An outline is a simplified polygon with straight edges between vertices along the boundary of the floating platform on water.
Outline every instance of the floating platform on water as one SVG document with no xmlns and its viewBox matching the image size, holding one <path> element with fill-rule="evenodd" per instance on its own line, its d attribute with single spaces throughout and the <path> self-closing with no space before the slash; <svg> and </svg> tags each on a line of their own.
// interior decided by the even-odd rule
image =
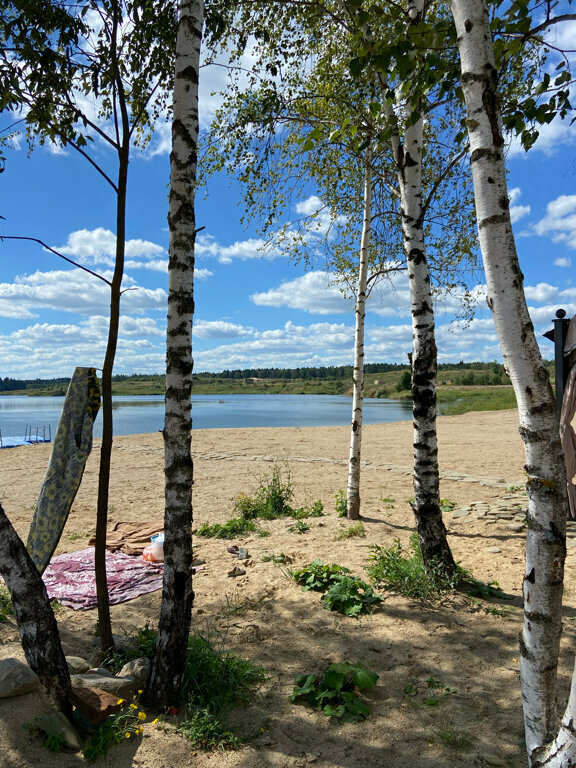
<svg viewBox="0 0 576 768">
<path fill-rule="evenodd" d="M 0 429 L 0 449 L 14 447 L 44 443 L 51 443 L 51 430 L 50 425 L 47 427 L 36 427 L 26 426 L 24 437 L 14 436 L 4 437 Z"/>
</svg>

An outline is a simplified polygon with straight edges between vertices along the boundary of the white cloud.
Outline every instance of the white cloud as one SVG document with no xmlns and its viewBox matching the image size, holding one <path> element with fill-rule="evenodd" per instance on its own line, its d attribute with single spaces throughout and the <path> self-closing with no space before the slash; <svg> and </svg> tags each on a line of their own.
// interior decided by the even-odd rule
<svg viewBox="0 0 576 768">
<path fill-rule="evenodd" d="M 562 195 L 547 204 L 546 216 L 534 225 L 534 230 L 536 234 L 550 237 L 556 243 L 561 243 L 572 249 L 576 248 L 576 195 Z"/>
<path fill-rule="evenodd" d="M 200 234 L 197 239 L 195 249 L 196 254 L 201 257 L 206 256 L 216 258 L 221 264 L 229 264 L 235 259 L 244 260 L 268 258 L 274 258 L 277 254 L 266 249 L 266 241 L 259 238 L 249 238 L 243 241 L 237 241 L 231 245 L 225 246 L 217 242 L 213 236 Z"/>
<path fill-rule="evenodd" d="M 554 265 L 563 268 L 572 266 L 571 265 L 571 259 L 566 257 L 559 257 L 554 260 Z"/>
<path fill-rule="evenodd" d="M 323 208 L 323 204 L 320 198 L 314 195 L 312 195 L 305 200 L 299 202 L 295 205 L 295 209 L 297 213 L 308 216 L 312 215 L 318 212 Z"/>
<path fill-rule="evenodd" d="M 115 266 L 116 237 L 114 233 L 107 229 L 100 227 L 93 230 L 82 229 L 71 233 L 68 237 L 67 243 L 63 246 L 54 249 L 84 264 Z M 132 266 L 146 267 L 146 261 L 136 261 L 148 259 L 152 256 L 165 255 L 165 249 L 158 244 L 140 239 L 128 239 L 125 245 L 125 256 Z"/>
<path fill-rule="evenodd" d="M 0 283 L 0 306 L 3 315 L 24 318 L 33 316 L 32 310 L 43 308 L 89 315 L 107 314 L 109 307 L 109 287 L 103 282 L 78 270 L 56 270 L 48 272 L 36 272 L 30 275 L 17 277 L 13 283 Z M 163 289 L 148 289 L 137 285 L 129 276 L 123 285 L 134 289 L 125 292 L 121 301 L 122 311 L 140 313 L 149 310 L 164 310 L 167 305 L 167 295 Z M 110 279 L 112 274 L 104 272 L 103 276 Z"/>
<path fill-rule="evenodd" d="M 193 331 L 194 337 L 204 339 L 227 338 L 236 338 L 249 336 L 253 334 L 253 330 L 239 325 L 224 321 L 208 321 L 198 320 L 194 322 Z"/>
<path fill-rule="evenodd" d="M 330 283 L 333 278 L 329 273 L 322 271 L 307 272 L 306 274 L 293 280 L 282 283 L 278 287 L 265 292 L 252 294 L 250 298 L 257 306 L 286 307 L 302 310 L 315 314 L 348 313 L 352 312 L 353 302 L 345 297 L 338 288 Z"/>
<path fill-rule="evenodd" d="M 570 124 L 570 119 L 562 120 L 557 116 L 551 123 L 538 126 L 539 136 L 532 148 L 530 150 L 530 154 L 539 151 L 548 156 L 553 154 L 566 145 L 573 144 L 576 139 L 576 124 Z M 520 136 L 512 136 L 510 140 L 508 152 L 508 157 L 527 157 L 529 153 L 525 151 L 521 144 Z"/>
<path fill-rule="evenodd" d="M 510 203 L 510 212 L 512 223 L 515 223 L 530 213 L 531 209 L 529 205 L 524 206 L 520 205 L 515 205 L 521 194 L 521 189 L 516 187 L 509 191 Z"/>
</svg>

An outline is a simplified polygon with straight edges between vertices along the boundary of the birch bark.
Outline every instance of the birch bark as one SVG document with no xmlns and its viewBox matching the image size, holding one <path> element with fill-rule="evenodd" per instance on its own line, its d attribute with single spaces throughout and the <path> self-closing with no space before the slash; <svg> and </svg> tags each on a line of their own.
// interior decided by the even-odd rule
<svg viewBox="0 0 576 768">
<path fill-rule="evenodd" d="M 369 252 L 371 235 L 372 219 L 372 153 L 369 147 L 365 154 L 365 174 L 364 211 L 360 250 L 355 312 L 355 332 L 352 417 L 347 494 L 347 518 L 357 520 L 360 516 L 360 501 L 361 455 L 363 395 L 364 389 L 364 346 L 366 303 Z"/>
<path fill-rule="evenodd" d="M 521 435 L 525 446 L 527 482 L 529 501 L 525 575 L 523 583 L 524 621 L 521 645 L 521 679 L 527 747 L 531 765 L 564 766 L 573 765 L 576 758 L 576 741 L 574 733 L 575 695 L 573 690 L 562 729 L 557 740 L 556 681 L 560 635 L 565 541 L 566 500 L 565 471 L 554 398 L 548 375 L 542 361 L 527 308 L 523 287 L 523 277 L 518 260 L 510 218 L 500 114 L 497 96 L 498 81 L 487 9 L 483 0 L 452 0 L 452 12 L 455 20 L 461 61 L 461 80 L 465 98 L 479 237 L 486 275 L 489 305 L 492 311 L 506 368 L 511 378 L 518 403 Z"/>
<path fill-rule="evenodd" d="M 29 666 L 38 675 L 41 685 L 56 708 L 69 717 L 72 713 L 72 708 L 68 698 L 71 684 L 69 671 L 61 644 L 56 620 L 41 576 L 35 565 L 0 504 L 0 572 L 9 590 L 14 606 L 22 646 Z"/>
<path fill-rule="evenodd" d="M 393 137 L 391 143 L 397 170 L 401 204 L 403 243 L 409 278 L 413 337 L 412 364 L 412 385 L 414 440 L 414 501 L 413 506 L 422 556 L 426 566 L 440 565 L 445 573 L 452 574 L 456 572 L 456 565 L 450 549 L 440 507 L 439 475 L 436 418 L 436 381 L 437 351 L 435 341 L 435 323 L 429 269 L 426 253 L 422 191 L 422 154 L 424 135 L 424 109 L 416 108 L 408 98 L 405 103 L 406 126 L 403 142 L 397 132 Z M 409 4 L 408 13 L 411 25 L 416 26 L 425 19 L 425 0 L 415 0 Z M 384 102 L 384 108 L 391 123 L 395 117 L 391 107 Z M 417 120 L 412 120 L 418 110 L 420 114 Z"/>
<path fill-rule="evenodd" d="M 195 233 L 194 196 L 196 181 L 198 134 L 198 76 L 204 5 L 202 0 L 180 0 L 174 87 L 169 217 L 169 279 L 166 388 L 166 412 L 164 432 L 166 489 L 165 500 L 164 582 L 156 648 L 148 686 L 148 696 L 159 708 L 168 706 L 176 702 L 185 661 L 194 595 L 192 586 L 192 505 L 193 466 L 191 454 L 191 423 L 193 288 Z"/>
</svg>

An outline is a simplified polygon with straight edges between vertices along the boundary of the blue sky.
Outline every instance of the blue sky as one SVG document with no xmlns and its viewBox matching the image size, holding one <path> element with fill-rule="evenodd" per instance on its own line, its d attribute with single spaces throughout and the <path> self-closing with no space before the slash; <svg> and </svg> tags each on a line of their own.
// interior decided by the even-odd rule
<svg viewBox="0 0 576 768">
<path fill-rule="evenodd" d="M 320 268 L 307 272 L 284 256 L 262 256 L 256 231 L 242 228 L 240 190 L 225 177 L 213 177 L 197 200 L 197 224 L 206 228 L 198 237 L 196 264 L 194 354 L 196 371 L 259 367 L 351 364 L 354 329 L 353 304 L 329 284 L 330 276 Z M 77 365 L 101 367 L 106 343 L 108 287 L 31 243 L 4 241 L 0 246 L 0 376 L 27 378 L 69 376 Z M 530 310 L 538 335 L 549 329 L 557 307 L 565 307 L 570 317 L 576 313 L 576 127 L 559 121 L 545 127 L 537 144 L 527 155 L 514 143 L 509 151 L 510 191 L 515 229 Z M 29 155 L 23 142 L 16 142 L 7 153 L 6 171 L 0 176 L 0 233 L 36 237 L 97 272 L 111 269 L 114 246 L 115 200 L 111 189 L 81 156 L 44 146 Z M 132 154 L 128 199 L 126 287 L 135 288 L 123 295 L 121 331 L 115 373 L 146 373 L 163 371 L 167 278 L 167 203 L 169 128 L 161 124 L 148 150 Z M 401 274 L 369 300 L 367 319 L 366 362 L 405 362 L 412 343 L 407 282 Z M 467 328 L 452 323 L 455 304 L 448 302 L 437 307 L 439 361 L 500 360 L 495 330 L 482 298 L 474 318 Z M 217 103 L 211 92 L 222 83 L 222 70 L 202 70 L 202 120 L 205 126 Z M 571 24 L 561 35 L 576 39 L 576 24 Z M 552 343 L 542 340 L 543 354 L 552 358 Z M 314 208 L 314 199 L 303 199 L 301 206 Z"/>
</svg>

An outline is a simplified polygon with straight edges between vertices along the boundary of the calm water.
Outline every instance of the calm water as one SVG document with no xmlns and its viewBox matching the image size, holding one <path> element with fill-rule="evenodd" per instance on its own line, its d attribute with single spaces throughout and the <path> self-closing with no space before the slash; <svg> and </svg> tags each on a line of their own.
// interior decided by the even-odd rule
<svg viewBox="0 0 576 768">
<path fill-rule="evenodd" d="M 350 397 L 326 395 L 196 395 L 193 399 L 193 425 L 194 429 L 219 428 L 275 427 L 334 426 L 350 424 L 352 402 Z M 53 438 L 56 432 L 64 397 L 0 396 L 0 429 L 4 437 L 23 436 L 27 425 L 41 430 L 50 426 Z M 162 429 L 164 417 L 164 397 L 159 396 L 127 396 L 114 398 L 114 430 L 117 435 L 151 433 Z M 390 400 L 366 398 L 364 402 L 364 424 L 373 424 L 412 419 L 411 404 Z M 99 414 L 95 426 L 95 436 L 101 436 L 101 415 Z"/>
</svg>

